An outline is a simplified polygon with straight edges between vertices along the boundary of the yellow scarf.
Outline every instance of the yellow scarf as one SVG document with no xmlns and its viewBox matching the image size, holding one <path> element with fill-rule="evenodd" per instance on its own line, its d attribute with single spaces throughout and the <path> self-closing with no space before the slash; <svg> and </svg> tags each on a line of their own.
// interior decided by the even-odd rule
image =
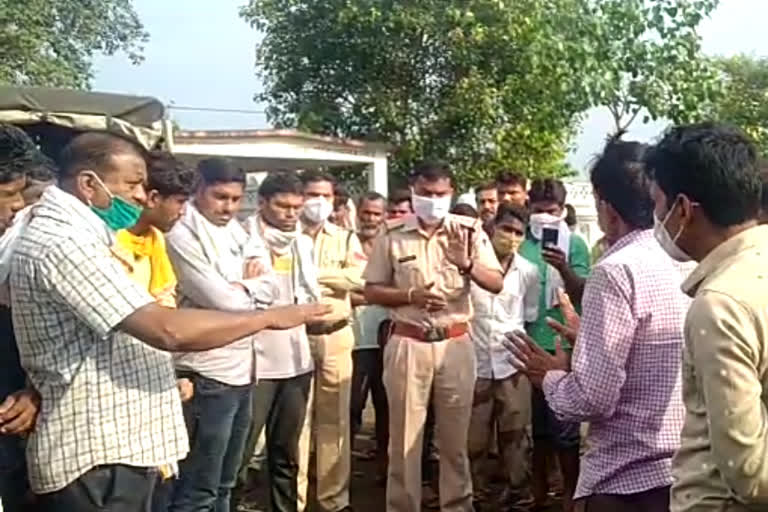
<svg viewBox="0 0 768 512">
<path fill-rule="evenodd" d="M 121 230 L 116 233 L 118 247 L 127 252 L 132 256 L 129 261 L 134 261 L 138 258 L 149 258 L 151 273 L 148 292 L 162 305 L 169 307 L 175 307 L 175 300 L 174 296 L 177 280 L 171 263 L 167 253 L 163 234 L 152 226 L 145 236 L 135 235 L 127 230 Z"/>
</svg>

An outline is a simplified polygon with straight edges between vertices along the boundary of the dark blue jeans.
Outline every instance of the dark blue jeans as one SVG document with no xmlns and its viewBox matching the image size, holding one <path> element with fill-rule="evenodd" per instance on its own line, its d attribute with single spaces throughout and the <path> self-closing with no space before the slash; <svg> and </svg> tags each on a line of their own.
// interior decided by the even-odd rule
<svg viewBox="0 0 768 512">
<path fill-rule="evenodd" d="M 169 511 L 174 512 L 230 512 L 231 491 L 234 487 L 251 421 L 251 386 L 231 386 L 195 374 L 192 378 L 194 383 L 194 396 L 185 406 L 184 410 L 190 439 L 190 453 L 180 464 L 179 478 L 174 487 L 174 495 Z"/>
</svg>

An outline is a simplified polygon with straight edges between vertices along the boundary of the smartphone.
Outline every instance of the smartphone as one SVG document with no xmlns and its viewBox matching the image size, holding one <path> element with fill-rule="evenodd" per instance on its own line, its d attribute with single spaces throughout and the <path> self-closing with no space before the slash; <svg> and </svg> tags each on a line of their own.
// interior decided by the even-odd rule
<svg viewBox="0 0 768 512">
<path fill-rule="evenodd" d="M 551 247 L 557 247 L 559 244 L 559 230 L 552 228 L 542 228 L 542 245 L 544 248 Z"/>
</svg>

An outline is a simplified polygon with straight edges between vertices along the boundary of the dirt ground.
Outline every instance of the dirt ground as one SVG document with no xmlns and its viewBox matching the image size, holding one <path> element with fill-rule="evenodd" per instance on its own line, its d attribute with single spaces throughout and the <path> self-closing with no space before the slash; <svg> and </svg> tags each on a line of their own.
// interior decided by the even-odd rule
<svg viewBox="0 0 768 512">
<path fill-rule="evenodd" d="M 376 469 L 374 460 L 364 460 L 353 456 L 352 467 L 352 478 L 350 492 L 351 506 L 355 512 L 385 512 L 385 490 L 383 486 L 376 483 Z M 238 511 L 243 512 L 269 512 L 266 477 L 263 473 L 251 472 L 249 485 L 239 502 Z M 365 452 L 374 448 L 372 407 L 367 407 L 363 427 L 354 447 L 360 451 Z M 489 506 L 483 510 L 503 512 L 499 506 Z M 559 512 L 560 508 L 556 506 L 544 512 Z M 314 496 L 314 490 L 310 483 L 310 496 Z M 424 507 L 423 512 L 438 510 Z M 310 506 L 309 512 L 317 511 L 315 507 Z M 497 493 L 501 494 L 503 489 L 499 488 Z"/>
</svg>

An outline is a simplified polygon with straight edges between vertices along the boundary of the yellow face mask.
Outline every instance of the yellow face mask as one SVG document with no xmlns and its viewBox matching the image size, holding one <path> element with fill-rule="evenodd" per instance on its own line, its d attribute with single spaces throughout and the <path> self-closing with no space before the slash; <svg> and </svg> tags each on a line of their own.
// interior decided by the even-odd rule
<svg viewBox="0 0 768 512">
<path fill-rule="evenodd" d="M 492 244 L 497 254 L 504 257 L 517 252 L 522 242 L 522 238 L 512 234 L 506 233 L 502 231 L 496 231 L 492 238 Z"/>
</svg>

